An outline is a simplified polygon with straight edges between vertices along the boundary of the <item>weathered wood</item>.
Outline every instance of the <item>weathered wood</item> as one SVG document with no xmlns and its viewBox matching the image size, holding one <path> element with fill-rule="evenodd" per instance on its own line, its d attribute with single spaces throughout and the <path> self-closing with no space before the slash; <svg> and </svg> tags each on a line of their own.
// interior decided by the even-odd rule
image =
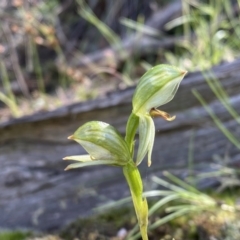
<svg viewBox="0 0 240 240">
<path fill-rule="evenodd" d="M 121 172 L 121 168 L 111 167 L 92 167 L 66 172 L 62 171 L 68 163 L 61 160 L 64 156 L 84 153 L 83 149 L 74 142 L 67 140 L 67 136 L 73 133 L 76 128 L 90 120 L 101 120 L 113 124 L 123 135 L 127 118 L 131 111 L 131 97 L 135 88 L 129 88 L 122 91 L 110 94 L 105 98 L 63 107 L 51 112 L 45 112 L 0 124 L 0 162 L 1 166 L 0 183 L 0 227 L 9 228 L 21 227 L 45 230 L 53 230 L 62 227 L 74 219 L 91 214 L 91 209 L 104 203 L 124 197 L 129 195 L 128 189 Z M 178 116 L 174 122 L 166 122 L 160 119 L 156 119 L 156 139 L 154 147 L 152 167 L 148 168 L 145 160 L 141 165 L 143 178 L 148 177 L 153 174 L 157 174 L 166 169 L 184 171 L 188 165 L 189 140 L 194 133 L 194 166 L 209 170 L 209 163 L 213 162 L 213 155 L 217 154 L 221 156 L 227 151 L 232 163 L 236 164 L 240 162 L 239 150 L 232 146 L 226 138 L 216 127 L 204 109 L 191 93 L 191 88 L 196 88 L 208 102 L 210 106 L 224 123 L 236 136 L 240 137 L 240 128 L 218 101 L 207 85 L 201 73 L 197 72 L 188 74 L 182 83 L 174 100 L 161 109 Z M 240 97 L 239 93 L 240 87 L 240 59 L 232 63 L 227 63 L 212 69 L 216 76 L 221 82 L 230 97 L 230 101 L 237 111 L 240 112 Z"/>
</svg>

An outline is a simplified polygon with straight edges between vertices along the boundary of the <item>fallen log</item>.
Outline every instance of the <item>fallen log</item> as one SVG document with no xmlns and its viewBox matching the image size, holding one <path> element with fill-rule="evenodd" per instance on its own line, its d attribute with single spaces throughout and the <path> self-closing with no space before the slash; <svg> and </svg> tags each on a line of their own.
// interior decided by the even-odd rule
<svg viewBox="0 0 240 240">
<path fill-rule="evenodd" d="M 91 120 L 99 120 L 107 122 L 113 125 L 124 135 L 126 122 L 131 110 L 131 99 L 134 87 L 109 94 L 104 98 L 82 103 L 78 103 L 63 107 L 51 112 L 40 113 L 18 119 L 11 120 L 0 124 L 0 162 L 1 166 L 0 183 L 0 228 L 16 228 L 21 227 L 49 231 L 61 228 L 77 218 L 92 214 L 92 209 L 102 204 L 128 196 L 129 192 L 120 168 L 102 166 L 79 169 L 67 172 L 62 171 L 68 163 L 61 160 L 64 156 L 84 154 L 84 150 L 75 142 L 67 140 L 67 136 L 71 135 L 80 125 Z M 209 88 L 200 72 L 195 72 L 187 75 L 183 81 L 178 92 L 173 101 L 161 108 L 178 117 L 172 122 L 165 122 L 160 119 L 156 119 L 156 140 L 154 146 L 152 166 L 148 169 L 145 160 L 141 165 L 143 179 L 148 178 L 153 174 L 159 175 L 163 169 L 174 170 L 178 172 L 185 173 L 188 167 L 189 142 L 194 134 L 193 162 L 194 168 L 209 171 L 214 155 L 217 154 L 221 157 L 227 152 L 232 164 L 236 167 L 240 162 L 239 150 L 230 143 L 214 124 L 211 118 L 191 92 L 192 87 L 197 89 L 224 124 L 229 129 L 238 137 L 240 136 L 240 128 L 219 102 Z M 222 84 L 229 96 L 229 100 L 236 111 L 240 112 L 240 97 L 239 93 L 240 85 L 239 77 L 240 73 L 240 59 L 230 63 L 226 63 L 213 68 L 212 71 Z"/>
</svg>

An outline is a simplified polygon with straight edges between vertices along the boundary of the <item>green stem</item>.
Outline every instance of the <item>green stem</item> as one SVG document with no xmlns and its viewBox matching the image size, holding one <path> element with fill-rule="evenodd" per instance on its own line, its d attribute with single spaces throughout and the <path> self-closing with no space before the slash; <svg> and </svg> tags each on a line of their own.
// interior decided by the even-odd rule
<svg viewBox="0 0 240 240">
<path fill-rule="evenodd" d="M 126 128 L 126 135 L 125 140 L 127 143 L 129 147 L 130 151 L 133 157 L 134 147 L 134 140 L 135 136 L 139 123 L 139 117 L 133 113 L 132 112 L 128 120 Z"/>
<path fill-rule="evenodd" d="M 143 198 L 142 193 L 143 195 L 143 186 L 141 177 L 139 171 L 137 167 L 130 163 L 123 167 L 123 172 L 126 179 L 128 183 L 130 190 L 133 202 L 139 225 L 141 234 L 143 240 L 148 240 L 147 232 L 148 220 L 148 206 L 146 198 Z"/>
</svg>

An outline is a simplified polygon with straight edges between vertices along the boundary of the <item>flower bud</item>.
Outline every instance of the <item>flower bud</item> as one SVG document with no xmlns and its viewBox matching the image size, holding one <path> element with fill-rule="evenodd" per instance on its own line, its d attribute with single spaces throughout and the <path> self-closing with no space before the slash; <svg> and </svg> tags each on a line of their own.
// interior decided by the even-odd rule
<svg viewBox="0 0 240 240">
<path fill-rule="evenodd" d="M 73 168 L 84 167 L 84 166 L 93 165 L 106 164 L 110 165 L 123 166 L 127 164 L 131 159 L 130 151 L 125 141 L 120 134 L 115 128 L 108 124 L 103 122 L 97 121 L 92 121 L 87 123 L 82 126 L 71 136 L 68 138 L 74 140 L 80 144 L 90 155 L 74 156 L 69 156 L 63 159 L 66 160 L 74 160 L 82 162 L 69 165 L 66 170 Z"/>
</svg>

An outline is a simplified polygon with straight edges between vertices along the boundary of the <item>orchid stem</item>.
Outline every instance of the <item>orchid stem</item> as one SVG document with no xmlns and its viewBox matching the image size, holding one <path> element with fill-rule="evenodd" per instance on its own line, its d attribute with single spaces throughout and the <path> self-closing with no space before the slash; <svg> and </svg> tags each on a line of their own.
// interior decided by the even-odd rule
<svg viewBox="0 0 240 240">
<path fill-rule="evenodd" d="M 139 118 L 136 114 L 132 113 L 131 112 L 130 118 L 129 116 L 126 128 L 126 135 L 125 140 L 129 147 L 131 153 L 133 158 L 134 148 L 134 140 L 135 136 L 139 123 Z"/>
<path fill-rule="evenodd" d="M 143 240 L 148 240 L 147 232 L 148 220 L 148 206 L 146 198 L 143 198 L 142 193 L 143 195 L 143 186 L 141 177 L 138 168 L 132 164 L 132 161 L 125 166 L 123 168 L 123 172 L 129 186 L 133 202 L 139 225 L 141 234 Z"/>
</svg>

